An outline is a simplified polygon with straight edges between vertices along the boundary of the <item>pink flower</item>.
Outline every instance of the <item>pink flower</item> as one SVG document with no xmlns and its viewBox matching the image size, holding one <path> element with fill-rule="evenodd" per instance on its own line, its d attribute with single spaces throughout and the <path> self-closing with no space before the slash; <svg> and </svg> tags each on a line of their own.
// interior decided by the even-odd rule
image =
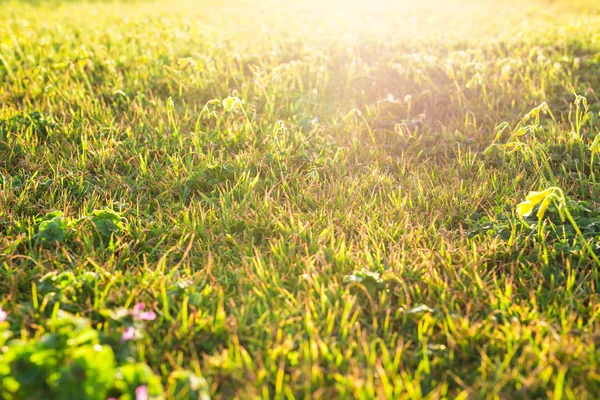
<svg viewBox="0 0 600 400">
<path fill-rule="evenodd" d="M 132 327 L 127 327 L 123 333 L 122 332 L 121 341 L 122 343 L 130 340 L 134 339 L 135 335 L 135 329 Z"/>
<path fill-rule="evenodd" d="M 150 321 L 155 319 L 156 318 L 156 314 L 152 311 L 146 312 L 141 311 L 144 309 L 145 305 L 142 303 L 137 303 L 134 308 L 132 312 L 133 318 L 134 316 L 134 320 L 141 320 Z"/>
<path fill-rule="evenodd" d="M 2 322 L 6 321 L 7 317 L 7 313 L 1 308 L 3 307 L 0 307 L 0 322 Z"/>
<path fill-rule="evenodd" d="M 135 390 L 136 397 L 136 400 L 148 400 L 149 397 L 148 392 L 148 387 L 144 385 L 140 386 Z"/>
</svg>

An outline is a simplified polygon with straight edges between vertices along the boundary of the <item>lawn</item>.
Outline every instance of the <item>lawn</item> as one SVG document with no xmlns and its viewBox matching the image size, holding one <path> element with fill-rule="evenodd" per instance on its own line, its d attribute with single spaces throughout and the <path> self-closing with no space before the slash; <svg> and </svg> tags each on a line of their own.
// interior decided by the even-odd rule
<svg viewBox="0 0 600 400">
<path fill-rule="evenodd" d="M 179 0 L 93 2 L 0 0 L 0 399 L 33 399 L 361 399 L 600 399 L 600 150 L 600 3 L 594 0 L 480 0 L 369 1 Z"/>
</svg>

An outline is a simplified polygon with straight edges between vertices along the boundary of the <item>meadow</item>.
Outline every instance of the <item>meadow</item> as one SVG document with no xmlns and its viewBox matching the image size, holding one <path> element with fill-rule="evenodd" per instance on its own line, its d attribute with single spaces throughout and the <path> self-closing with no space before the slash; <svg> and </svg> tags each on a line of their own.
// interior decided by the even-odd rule
<svg viewBox="0 0 600 400">
<path fill-rule="evenodd" d="M 595 91 L 600 87 L 600 3 L 593 0 L 304 1 L 246 0 L 216 1 L 1 1 L 0 6 L 0 398 L 9 399 L 417 399 L 596 399 L 600 397 L 600 182 L 600 102 Z"/>
</svg>

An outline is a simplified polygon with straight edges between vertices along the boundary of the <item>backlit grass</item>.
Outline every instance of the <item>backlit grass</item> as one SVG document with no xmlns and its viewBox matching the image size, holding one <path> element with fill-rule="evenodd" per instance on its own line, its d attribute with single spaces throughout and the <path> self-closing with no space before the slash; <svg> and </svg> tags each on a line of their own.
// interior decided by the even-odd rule
<svg viewBox="0 0 600 400">
<path fill-rule="evenodd" d="M 82 2 L 0 2 L 0 394 L 7 399 L 142 399 L 146 390 L 151 398 L 185 399 L 316 398 L 519 398 L 592 399 L 600 397 L 600 300 L 598 296 L 600 241 L 599 165 L 600 5 L 592 0 L 368 2 L 243 0 L 223 1 Z M 527 193 L 552 188 L 546 197 Z"/>
</svg>

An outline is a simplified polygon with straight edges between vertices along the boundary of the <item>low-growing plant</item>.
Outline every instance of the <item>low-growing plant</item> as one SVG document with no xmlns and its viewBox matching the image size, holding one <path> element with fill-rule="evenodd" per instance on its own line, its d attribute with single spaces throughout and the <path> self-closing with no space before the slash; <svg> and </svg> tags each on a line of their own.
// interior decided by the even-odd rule
<svg viewBox="0 0 600 400">
<path fill-rule="evenodd" d="M 583 234 L 578 224 L 569 210 L 567 203 L 567 199 L 562 189 L 558 187 L 551 187 L 541 191 L 532 191 L 527 195 L 526 200 L 517 205 L 517 212 L 522 216 L 530 216 L 536 206 L 539 206 L 536 215 L 540 223 L 539 226 L 541 231 L 543 226 L 541 222 L 544 217 L 549 206 L 553 204 L 556 208 L 562 221 L 568 220 L 575 231 L 578 239 L 597 265 L 600 266 L 600 260 L 592 248 L 587 239 Z"/>
<path fill-rule="evenodd" d="M 94 330 L 88 320 L 65 312 L 55 307 L 54 315 L 44 323 L 44 331 L 41 335 L 28 338 L 10 340 L 10 332 L 5 313 L 0 316 L 0 336 L 5 342 L 0 354 L 0 394 L 3 398 L 20 399 L 45 398 L 60 399 L 105 400 L 111 398 L 122 400 L 158 399 L 163 397 L 163 387 L 160 379 L 145 363 L 137 362 L 131 356 L 126 358 L 116 357 L 117 347 L 125 346 L 128 340 L 115 341 L 110 338 L 116 333 Z M 184 370 L 178 370 L 169 376 L 168 399 L 176 399 L 205 400 L 209 398 L 207 383 L 204 379 Z M 139 305 L 127 314 L 135 321 L 151 321 L 156 316 L 150 312 L 142 312 L 143 305 Z"/>
<path fill-rule="evenodd" d="M 60 211 L 54 211 L 47 214 L 44 217 L 36 219 L 37 225 L 36 232 L 32 238 L 35 242 L 49 246 L 58 243 L 64 243 L 71 236 L 76 236 L 81 229 L 82 224 L 89 220 L 93 233 L 94 244 L 98 246 L 103 243 L 108 244 L 115 238 L 121 236 L 125 228 L 124 220 L 118 212 L 108 209 L 103 210 L 94 210 L 89 216 L 85 216 L 79 219 L 73 219 L 66 216 Z"/>
<path fill-rule="evenodd" d="M 116 211 L 105 209 L 107 210 L 94 210 L 89 218 L 93 224 L 96 232 L 102 240 L 109 241 L 112 237 L 116 237 L 120 236 L 124 228 L 123 218 Z"/>
<path fill-rule="evenodd" d="M 37 232 L 33 237 L 33 239 L 47 245 L 64 242 L 67 235 L 69 226 L 71 225 L 72 221 L 64 216 L 62 212 L 58 211 L 55 211 L 48 214 L 39 221 Z"/>
<path fill-rule="evenodd" d="M 58 129 L 59 125 L 52 117 L 46 116 L 39 111 L 34 111 L 29 113 L 20 113 L 10 116 L 4 120 L 0 120 L 0 141 L 4 140 L 9 135 L 18 135 L 30 133 L 37 136 L 42 139 L 46 139 L 54 129 Z"/>
</svg>

